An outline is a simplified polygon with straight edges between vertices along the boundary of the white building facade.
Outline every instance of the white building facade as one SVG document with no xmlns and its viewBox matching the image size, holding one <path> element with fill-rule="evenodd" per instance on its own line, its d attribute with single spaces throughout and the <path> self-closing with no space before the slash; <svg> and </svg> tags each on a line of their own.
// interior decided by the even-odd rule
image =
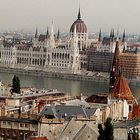
<svg viewBox="0 0 140 140">
<path fill-rule="evenodd" d="M 80 9 L 79 8 L 78 18 L 72 25 L 70 29 L 69 38 L 62 43 L 58 35 L 57 37 L 54 36 L 53 26 L 53 22 L 51 28 L 50 35 L 48 31 L 47 30 L 47 34 L 43 36 L 43 35 L 38 36 L 37 29 L 36 31 L 34 39 L 30 42 L 30 45 L 20 43 L 18 44 L 11 43 L 11 44 L 7 43 L 6 44 L 4 39 L 0 47 L 0 65 L 4 67 L 19 68 L 40 70 L 58 72 L 79 73 L 84 66 L 85 68 L 87 63 L 86 58 L 86 54 L 85 52 L 87 48 L 88 36 L 87 29 L 85 24 L 81 19 Z"/>
</svg>

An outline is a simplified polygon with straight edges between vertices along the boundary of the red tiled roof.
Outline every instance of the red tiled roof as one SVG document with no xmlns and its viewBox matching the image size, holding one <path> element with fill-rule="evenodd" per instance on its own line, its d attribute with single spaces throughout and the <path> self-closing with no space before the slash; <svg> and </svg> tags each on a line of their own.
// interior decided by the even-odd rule
<svg viewBox="0 0 140 140">
<path fill-rule="evenodd" d="M 88 97 L 84 100 L 89 103 L 94 103 L 107 104 L 107 100 L 108 96 L 106 95 L 92 95 Z"/>
<path fill-rule="evenodd" d="M 133 96 L 131 91 L 128 85 L 128 84 L 123 77 L 124 76 L 119 76 L 115 83 L 114 87 L 111 92 L 111 97 L 114 98 L 119 99 L 123 99 L 131 101 L 135 101 L 135 100 L 134 96 Z"/>
<path fill-rule="evenodd" d="M 133 119 L 140 118 L 140 106 L 138 105 L 133 105 L 132 117 Z"/>
</svg>

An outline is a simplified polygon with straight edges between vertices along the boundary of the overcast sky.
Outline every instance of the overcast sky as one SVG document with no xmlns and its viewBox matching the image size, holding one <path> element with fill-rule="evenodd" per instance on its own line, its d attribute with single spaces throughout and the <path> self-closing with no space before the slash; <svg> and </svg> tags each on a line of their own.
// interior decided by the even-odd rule
<svg viewBox="0 0 140 140">
<path fill-rule="evenodd" d="M 121 31 L 125 28 L 128 34 L 129 33 L 139 33 L 140 35 L 140 0 L 4 0 L 0 0 L 0 30 L 12 29 L 16 29 L 18 30 L 22 29 L 29 30 L 35 30 L 36 25 L 40 31 L 46 30 L 46 27 L 51 25 L 51 23 L 52 19 L 54 23 L 54 27 L 55 31 L 59 27 L 61 31 L 65 32 L 69 32 L 69 29 L 71 25 L 77 17 L 77 14 L 79 6 L 79 1 L 80 1 L 81 12 L 82 18 L 85 22 L 89 31 L 92 32 L 97 32 L 101 27 L 103 32 L 109 32 L 111 28 L 115 28 L 116 30 L 119 25 Z"/>
</svg>

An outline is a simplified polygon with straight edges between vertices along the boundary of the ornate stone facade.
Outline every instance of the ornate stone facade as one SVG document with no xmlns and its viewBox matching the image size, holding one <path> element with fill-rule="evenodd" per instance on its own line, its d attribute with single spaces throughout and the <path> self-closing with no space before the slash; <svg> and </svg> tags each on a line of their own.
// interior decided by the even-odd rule
<svg viewBox="0 0 140 140">
<path fill-rule="evenodd" d="M 81 69 L 86 67 L 87 63 L 86 57 L 86 53 L 85 53 L 87 46 L 88 36 L 87 29 L 85 24 L 81 19 L 80 9 L 79 8 L 78 18 L 71 26 L 69 35 L 65 42 L 62 42 L 59 37 L 59 31 L 57 37 L 54 36 L 53 26 L 53 22 L 50 33 L 50 35 L 48 30 L 47 34 L 38 36 L 38 33 L 36 29 L 36 31 L 34 39 L 28 44 L 24 44 L 22 43 L 16 44 L 13 42 L 6 42 L 6 40 L 3 40 L 3 45 L 1 45 L 0 50 L 0 62 L 1 66 L 16 68 L 34 69 L 39 70 L 52 71 L 57 72 L 76 73 L 80 73 Z"/>
</svg>

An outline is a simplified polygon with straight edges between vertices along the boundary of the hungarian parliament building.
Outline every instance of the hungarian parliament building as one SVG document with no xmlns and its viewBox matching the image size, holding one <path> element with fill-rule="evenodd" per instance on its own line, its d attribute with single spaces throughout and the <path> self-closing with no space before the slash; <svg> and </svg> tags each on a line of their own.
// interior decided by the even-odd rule
<svg viewBox="0 0 140 140">
<path fill-rule="evenodd" d="M 93 39 L 89 39 L 86 25 L 81 17 L 80 7 L 79 9 L 77 18 L 71 26 L 70 31 L 68 35 L 65 39 L 61 38 L 59 30 L 57 34 L 58 35 L 54 35 L 53 24 L 52 22 L 51 29 L 47 29 L 46 35 L 40 34 L 39 36 L 37 28 L 35 34 L 33 38 L 30 42 L 26 43 L 17 43 L 13 40 L 9 41 L 3 37 L 0 43 L 0 66 L 5 67 L 14 68 L 18 68 L 30 70 L 39 70 L 56 72 L 60 72 L 76 74 L 80 74 L 82 70 L 97 71 L 102 71 L 109 72 L 110 70 L 113 58 L 113 54 L 115 49 L 117 36 L 114 32 L 114 29 L 111 30 L 109 37 L 103 37 L 100 29 L 99 36 L 94 42 Z M 132 78 L 133 77 L 139 76 L 140 71 L 138 67 L 137 68 L 133 67 L 134 70 L 129 70 L 127 65 L 128 65 L 132 68 L 131 64 L 128 63 L 131 58 L 126 58 L 122 61 L 123 65 L 122 69 L 125 76 L 126 73 L 126 77 Z M 119 37 L 119 43 L 120 55 L 127 52 L 129 49 L 125 40 L 125 30 L 121 40 Z M 131 74 L 135 72 L 135 75 Z M 124 54 L 123 57 L 124 58 Z"/>
</svg>

